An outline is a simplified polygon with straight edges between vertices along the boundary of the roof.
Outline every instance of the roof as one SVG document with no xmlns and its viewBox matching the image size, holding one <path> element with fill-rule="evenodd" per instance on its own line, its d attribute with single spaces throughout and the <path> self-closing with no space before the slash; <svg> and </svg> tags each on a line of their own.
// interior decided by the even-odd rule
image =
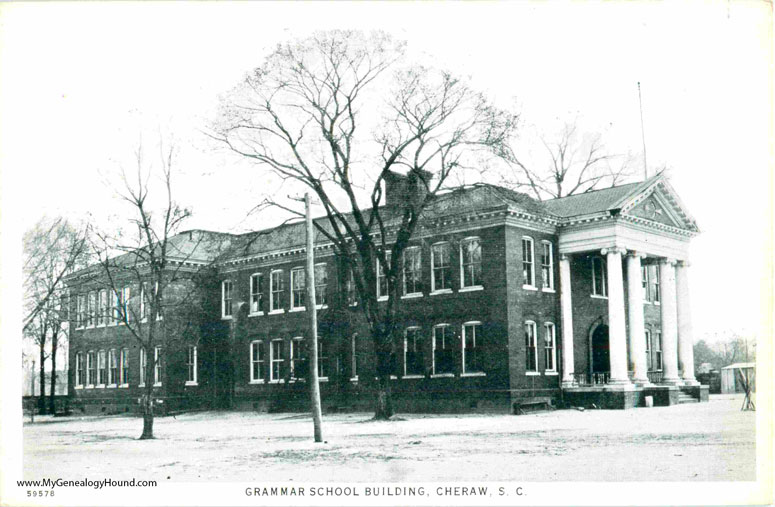
<svg viewBox="0 0 775 507">
<path fill-rule="evenodd" d="M 661 172 L 643 181 L 587 192 L 545 201 L 545 205 L 548 212 L 563 218 L 602 212 L 621 208 L 630 197 L 638 194 L 662 177 Z"/>
<path fill-rule="evenodd" d="M 755 368 L 755 363 L 748 362 L 750 363 L 735 363 L 722 368 L 722 370 L 733 369 L 744 369 Z"/>
</svg>

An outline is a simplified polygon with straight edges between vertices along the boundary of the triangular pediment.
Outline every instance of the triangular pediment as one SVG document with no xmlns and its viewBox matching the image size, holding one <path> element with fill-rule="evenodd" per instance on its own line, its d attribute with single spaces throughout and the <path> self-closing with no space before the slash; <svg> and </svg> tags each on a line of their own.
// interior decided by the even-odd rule
<svg viewBox="0 0 775 507">
<path fill-rule="evenodd" d="M 694 220 L 681 202 L 679 198 L 664 176 L 660 174 L 653 178 L 649 185 L 626 197 L 621 204 L 620 210 L 621 214 L 641 221 L 697 232 L 699 231 Z"/>
</svg>

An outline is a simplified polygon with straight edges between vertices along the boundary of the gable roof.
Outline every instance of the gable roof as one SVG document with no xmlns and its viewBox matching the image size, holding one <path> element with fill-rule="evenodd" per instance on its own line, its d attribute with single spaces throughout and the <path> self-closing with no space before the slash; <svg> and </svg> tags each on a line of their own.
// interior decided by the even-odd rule
<svg viewBox="0 0 775 507">
<path fill-rule="evenodd" d="M 643 181 L 587 192 L 545 201 L 547 211 L 557 216 L 565 218 L 575 216 L 584 215 L 619 209 L 630 199 L 648 188 L 664 176 L 661 172 Z"/>
</svg>

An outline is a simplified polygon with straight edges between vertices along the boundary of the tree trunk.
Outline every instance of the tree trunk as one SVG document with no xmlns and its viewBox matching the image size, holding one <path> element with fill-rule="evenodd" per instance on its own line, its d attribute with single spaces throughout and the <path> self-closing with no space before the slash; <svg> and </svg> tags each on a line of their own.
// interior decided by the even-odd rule
<svg viewBox="0 0 775 507">
<path fill-rule="evenodd" d="M 51 363 L 51 369 L 52 373 L 50 381 L 49 413 L 56 414 L 55 402 L 56 388 L 56 359 L 58 344 L 58 337 L 56 331 L 52 334 Z"/>
<path fill-rule="evenodd" d="M 146 392 L 142 398 L 143 420 L 143 431 L 140 437 L 141 440 L 154 438 L 153 431 L 153 424 L 154 420 L 153 409 L 153 398 L 152 393 Z M 152 383 L 152 379 L 147 379 L 147 381 Z"/>
<path fill-rule="evenodd" d="M 388 420 L 393 414 L 393 409 L 390 388 L 391 362 L 391 333 L 385 329 L 379 329 L 376 342 L 377 368 L 377 374 L 378 380 L 376 390 L 376 403 L 374 419 L 381 420 Z M 390 326 L 384 326 L 384 328 L 388 328 Z"/>
<path fill-rule="evenodd" d="M 387 377 L 383 376 L 379 376 L 376 395 L 376 403 L 374 419 L 379 420 L 389 420 L 393 414 L 393 410 L 390 389 L 390 380 L 389 375 Z"/>
</svg>

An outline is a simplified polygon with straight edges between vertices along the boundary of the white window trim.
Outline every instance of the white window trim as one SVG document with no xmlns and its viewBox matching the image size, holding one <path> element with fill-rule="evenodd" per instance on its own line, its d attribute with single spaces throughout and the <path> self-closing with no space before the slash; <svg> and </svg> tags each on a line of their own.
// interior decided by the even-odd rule
<svg viewBox="0 0 775 507">
<path fill-rule="evenodd" d="M 429 293 L 429 295 L 434 296 L 445 294 L 452 294 L 454 290 L 450 289 L 441 289 L 439 290 L 433 291 Z M 460 290 L 464 292 L 466 291 L 462 290 Z"/>
<path fill-rule="evenodd" d="M 108 321 L 107 308 L 108 301 L 106 289 L 102 289 L 97 292 L 96 307 L 97 305 L 96 312 L 95 327 L 105 327 Z M 105 293 L 105 301 L 104 299 L 105 307 L 103 305 L 102 295 Z"/>
<path fill-rule="evenodd" d="M 484 376 L 487 374 L 483 371 L 465 372 L 465 346 L 466 326 L 477 325 L 481 330 L 482 322 L 480 321 L 469 321 L 463 323 L 461 327 L 461 376 Z M 477 337 L 475 334 L 475 341 Z"/>
<path fill-rule="evenodd" d="M 521 247 L 527 239 L 530 245 L 531 260 L 530 265 L 531 277 L 532 283 L 524 283 L 524 279 L 522 288 L 529 290 L 538 290 L 536 285 L 535 266 L 536 262 L 535 255 L 535 246 L 533 238 L 529 236 L 522 236 Z M 523 250 L 523 257 L 522 261 L 524 270 L 525 259 L 524 256 L 524 247 Z"/>
<path fill-rule="evenodd" d="M 306 300 L 304 306 L 295 306 L 294 303 L 294 282 L 295 274 L 299 272 L 304 273 L 304 268 L 295 267 L 290 270 L 290 307 L 289 312 L 293 312 L 306 311 Z M 305 285 L 303 290 L 302 288 L 302 293 L 306 299 L 306 273 L 305 275 Z"/>
<path fill-rule="evenodd" d="M 449 241 L 441 241 L 435 243 L 431 245 L 430 251 L 431 265 L 431 279 L 430 294 L 433 295 L 452 293 L 452 287 L 439 289 L 436 289 L 435 272 L 435 259 L 433 247 L 441 245 L 448 245 L 450 253 L 450 261 L 451 261 L 452 245 Z M 452 266 L 451 262 L 448 267 L 452 271 Z M 452 281 L 450 280 L 450 286 Z"/>
<path fill-rule="evenodd" d="M 545 292 L 556 293 L 555 282 L 555 278 L 554 271 L 555 267 L 554 258 L 554 246 L 552 242 L 548 240 L 541 240 L 542 250 L 542 259 L 541 257 L 542 265 L 542 291 Z M 548 244 L 549 248 L 549 255 L 550 263 L 548 264 L 549 280 L 549 287 L 545 288 L 543 286 L 543 246 Z"/>
<path fill-rule="evenodd" d="M 276 273 L 279 281 L 277 285 L 282 286 L 282 282 L 283 270 L 270 270 L 269 285 L 269 293 L 270 297 L 269 306 L 269 314 L 277 314 L 284 313 L 285 309 L 281 305 L 281 301 L 277 301 L 279 308 L 274 309 L 275 303 L 275 293 L 273 289 L 272 279 Z M 281 299 L 282 290 L 277 292 L 277 300 Z"/>
<path fill-rule="evenodd" d="M 254 340 L 250 342 L 249 354 L 250 354 L 249 384 L 262 384 L 265 382 L 264 377 L 256 378 L 253 377 L 253 364 L 257 361 L 259 364 L 266 364 L 266 359 L 261 359 L 256 361 L 254 355 L 254 344 L 259 344 L 259 350 L 261 350 L 263 344 L 263 340 Z M 259 370 L 261 369 L 259 365 Z"/>
<path fill-rule="evenodd" d="M 234 283 L 229 279 L 222 281 L 221 294 L 221 318 L 224 320 L 229 320 L 233 319 L 234 310 L 233 293 L 234 287 Z M 231 303 L 231 314 L 227 315 L 226 312 L 226 287 L 228 283 L 230 285 L 229 292 L 229 300 Z"/>
<path fill-rule="evenodd" d="M 380 294 L 380 274 L 382 269 L 381 264 L 378 258 L 376 260 L 376 289 L 377 301 L 380 302 L 387 301 L 389 298 L 389 294 L 383 295 Z M 389 249 L 385 254 L 388 265 L 391 260 L 391 252 Z"/>
<path fill-rule="evenodd" d="M 403 362 L 403 373 L 402 378 L 421 378 L 424 376 L 416 374 L 408 375 L 407 372 L 407 359 L 406 361 L 408 350 L 408 332 L 411 330 L 421 330 L 421 326 L 410 326 L 405 329 L 404 334 L 403 345 L 403 355 L 404 353 Z"/>
<path fill-rule="evenodd" d="M 558 372 L 557 367 L 557 352 L 556 331 L 556 327 L 554 323 L 546 321 L 548 322 L 544 322 L 544 332 L 548 331 L 549 327 L 551 327 L 552 339 L 552 362 L 554 367 L 550 369 L 546 369 L 546 364 L 544 372 L 546 375 L 555 374 L 555 376 Z M 544 341 L 544 351 L 547 348 Z"/>
<path fill-rule="evenodd" d="M 608 299 L 607 290 L 607 284 L 606 259 L 602 257 L 596 256 L 591 257 L 591 265 L 590 265 L 592 276 L 592 290 L 590 296 L 594 298 L 604 299 Z M 600 260 L 602 282 L 601 286 L 602 288 L 603 294 L 599 294 L 595 293 L 596 287 L 596 279 L 595 260 Z"/>
<path fill-rule="evenodd" d="M 138 385 L 138 387 L 145 387 L 145 380 L 147 361 L 145 350 L 142 346 L 139 353 L 140 355 L 139 365 L 140 369 L 139 368 L 141 382 Z"/>
<path fill-rule="evenodd" d="M 420 275 L 420 279 L 422 279 L 422 247 L 414 245 L 406 248 L 403 253 L 403 258 L 401 274 L 402 288 L 403 296 L 402 294 L 402 299 L 409 299 L 413 298 L 422 297 L 423 295 L 422 291 L 416 292 L 406 292 L 407 287 L 405 263 L 406 263 L 406 255 L 410 250 L 419 252 L 420 260 L 420 266 L 419 271 Z"/>
<path fill-rule="evenodd" d="M 188 386 L 198 386 L 198 347 L 194 345 L 195 346 L 188 346 L 187 353 L 193 348 L 194 356 L 193 360 L 193 364 L 194 380 L 186 380 L 185 385 Z M 187 356 L 187 374 L 188 372 L 188 367 L 189 365 Z"/>
<path fill-rule="evenodd" d="M 162 386 L 162 372 L 160 356 L 161 356 L 161 347 L 157 346 L 158 347 L 154 347 L 154 381 L 153 386 L 158 387 Z M 156 370 L 158 369 L 158 382 L 156 378 L 157 375 Z"/>
<path fill-rule="evenodd" d="M 440 323 L 433 326 L 431 333 L 431 339 L 432 351 L 431 356 L 432 362 L 431 377 L 434 378 L 450 377 L 454 377 L 454 372 L 448 373 L 436 373 L 435 353 L 436 349 L 436 339 L 435 330 L 438 328 L 446 327 L 451 329 L 453 327 L 447 323 Z"/>
<path fill-rule="evenodd" d="M 477 286 L 473 286 L 461 287 L 458 292 L 462 293 L 467 292 L 469 292 L 480 291 L 484 289 L 484 287 L 480 285 L 475 285 Z"/>
<path fill-rule="evenodd" d="M 527 364 L 526 367 L 525 374 L 529 376 L 540 375 L 538 356 L 538 346 L 537 325 L 535 321 L 530 320 L 526 320 L 524 325 L 532 324 L 533 332 L 533 351 L 535 366 L 536 370 L 527 370 Z M 526 355 L 529 347 L 526 347 Z"/>
<path fill-rule="evenodd" d="M 276 379 L 274 377 L 274 368 L 273 366 L 275 361 L 274 358 L 274 348 L 271 344 L 278 342 L 281 344 L 281 349 L 284 345 L 284 339 L 274 339 L 270 340 L 269 355 L 269 366 L 270 364 L 269 376 L 270 378 L 269 383 L 284 383 L 284 378 Z M 284 363 L 285 359 L 283 358 L 282 362 Z"/>
<path fill-rule="evenodd" d="M 464 244 L 470 241 L 477 240 L 479 241 L 480 253 L 481 258 L 481 248 L 482 244 L 480 236 L 471 236 L 462 239 L 459 244 L 459 252 L 460 258 L 459 262 L 460 266 L 460 287 L 459 292 L 465 292 L 473 290 L 480 290 L 484 287 L 480 284 L 471 285 L 469 286 L 465 285 L 465 279 L 463 247 Z M 481 264 L 480 266 L 480 272 L 481 270 Z"/>
<path fill-rule="evenodd" d="M 249 304 L 250 311 L 248 317 L 257 316 L 265 315 L 262 309 L 262 305 L 259 305 L 257 312 L 253 310 L 253 296 L 257 294 L 261 295 L 261 301 L 263 302 L 264 293 L 262 292 L 253 293 L 253 281 L 254 277 L 258 277 L 263 280 L 263 273 L 259 272 L 251 274 L 249 278 L 250 299 Z"/>
<path fill-rule="evenodd" d="M 317 302 L 320 298 L 319 293 L 317 289 L 318 285 L 316 283 L 316 303 L 315 307 L 319 310 L 328 308 L 327 303 L 316 304 Z M 316 263 L 313 268 L 313 270 L 320 266 L 324 266 L 326 269 L 326 282 L 325 287 L 328 288 L 328 282 L 327 263 L 323 262 L 324 263 Z M 315 274 L 315 282 L 319 279 Z"/>
</svg>

